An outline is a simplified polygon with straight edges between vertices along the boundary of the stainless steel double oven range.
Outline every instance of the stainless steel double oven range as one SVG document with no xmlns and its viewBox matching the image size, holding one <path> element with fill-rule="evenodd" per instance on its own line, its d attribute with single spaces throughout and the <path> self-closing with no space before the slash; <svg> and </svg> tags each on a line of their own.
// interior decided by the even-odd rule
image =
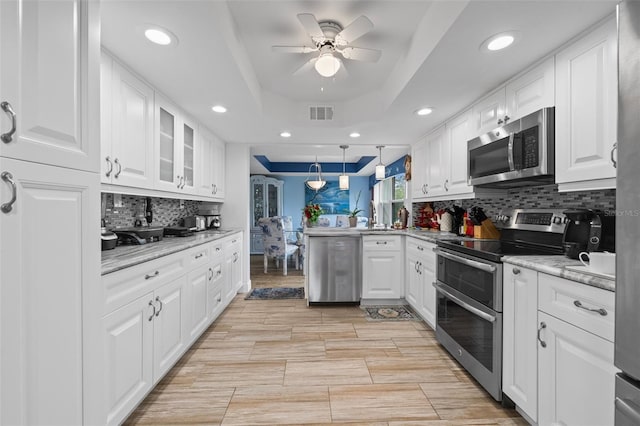
<svg viewBox="0 0 640 426">
<path fill-rule="evenodd" d="M 501 230 L 501 240 L 447 241 L 438 241 L 436 250 L 437 258 L 437 281 L 435 285 L 437 292 L 437 316 L 436 338 L 455 358 L 498 402 L 502 400 L 501 382 L 502 378 L 502 268 L 501 257 L 505 255 L 563 255 L 562 239 L 567 220 L 560 210 L 527 210 L 519 209 L 501 212 L 495 219 L 496 224 Z"/>
</svg>

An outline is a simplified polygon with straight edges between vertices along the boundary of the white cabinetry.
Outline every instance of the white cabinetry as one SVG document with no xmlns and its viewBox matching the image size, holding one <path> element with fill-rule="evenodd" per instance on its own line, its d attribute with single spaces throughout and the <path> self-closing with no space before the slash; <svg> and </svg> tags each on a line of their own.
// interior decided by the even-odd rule
<svg viewBox="0 0 640 426">
<path fill-rule="evenodd" d="M 196 194 L 196 189 L 194 179 L 196 174 L 195 161 L 195 154 L 196 126 L 174 105 L 160 94 L 156 94 L 155 111 L 155 130 L 157 151 L 156 162 L 157 167 L 155 181 L 155 189 L 188 194 Z"/>
<path fill-rule="evenodd" d="M 224 306 L 223 303 L 223 295 L 224 281 L 226 281 L 224 252 L 222 243 L 216 243 L 211 246 L 211 260 L 210 264 L 211 272 L 211 276 L 207 286 L 207 310 L 210 318 L 217 318 Z"/>
<path fill-rule="evenodd" d="M 216 200 L 224 201 L 225 157 L 225 145 L 221 142 L 210 132 L 200 125 L 198 135 L 198 178 L 196 181 L 199 195 L 206 196 Z"/>
<path fill-rule="evenodd" d="M 362 237 L 363 249 L 363 263 L 362 267 L 363 275 L 363 280 L 362 299 L 398 299 L 403 297 L 404 287 L 404 256 L 402 242 L 402 237 L 398 235 L 365 235 Z"/>
<path fill-rule="evenodd" d="M 555 77 L 554 70 L 554 58 L 550 57 L 540 64 L 522 74 L 488 95 L 473 105 L 472 110 L 474 125 L 472 137 L 485 133 L 511 121 L 518 119 L 545 107 L 554 106 Z"/>
<path fill-rule="evenodd" d="M 99 63 L 99 45 L 96 51 L 95 24 L 96 6 L 80 0 L 62 2 L 5 0 L 0 3 L 0 37 L 2 49 L 0 67 L 0 102 L 6 102 L 6 111 L 0 110 L 0 132 L 9 141 L 0 143 L 0 156 L 88 171 L 98 170 L 99 148 L 91 127 L 97 123 Z M 11 134 L 12 122 L 8 113 L 10 108 L 15 114 L 15 133 Z"/>
<path fill-rule="evenodd" d="M 427 135 L 428 153 L 428 160 L 427 197 L 431 197 L 443 194 L 445 191 L 445 182 L 448 172 L 449 160 L 447 154 L 449 150 L 447 145 L 445 127 L 443 126 Z"/>
<path fill-rule="evenodd" d="M 0 111 L 0 177 L 0 399 L 0 425 L 42 424 L 97 424 L 91 410 L 102 400 L 102 388 L 96 366 L 103 355 L 99 349 L 99 290 L 96 285 L 100 268 L 99 224 L 99 127 L 99 54 L 99 7 L 96 2 L 79 0 L 62 2 L 5 0 L 0 3 L 0 106 L 15 113 L 15 124 L 5 111 Z"/>
<path fill-rule="evenodd" d="M 103 183 L 145 188 L 153 188 L 153 155 L 154 151 L 153 134 L 153 116 L 154 94 L 153 89 L 103 51 L 101 59 L 101 179 Z"/>
<path fill-rule="evenodd" d="M 412 200 L 417 201 L 426 198 L 428 191 L 428 187 L 427 185 L 429 172 L 428 149 L 429 147 L 426 138 L 416 143 L 412 146 L 412 169 L 411 190 Z"/>
<path fill-rule="evenodd" d="M 250 250 L 251 254 L 263 254 L 262 230 L 258 223 L 259 218 L 278 216 L 282 215 L 283 207 L 283 188 L 284 182 L 276 179 L 258 175 L 255 175 L 250 177 L 251 205 L 251 233 Z"/>
<path fill-rule="evenodd" d="M 538 276 L 536 271 L 505 263 L 503 269 L 503 372 L 502 383 L 503 391 L 531 421 L 537 422 L 538 370 L 536 333 L 537 329 L 538 287 Z"/>
<path fill-rule="evenodd" d="M 225 241 L 224 250 L 226 270 L 227 277 L 224 281 L 224 300 L 228 303 L 234 298 L 242 284 L 242 259 L 241 246 L 242 236 L 236 236 Z"/>
<path fill-rule="evenodd" d="M 406 237 L 406 270 L 405 275 L 406 279 L 405 298 L 411 307 L 435 330 L 435 324 L 436 294 L 433 284 L 435 280 L 435 265 L 436 258 L 433 250 L 436 245 L 416 238 Z"/>
<path fill-rule="evenodd" d="M 557 81 L 556 94 L 556 180 L 560 191 L 601 189 L 606 188 L 615 188 L 615 157 L 614 148 L 617 137 L 617 38 L 615 18 L 611 18 L 591 32 L 556 55 L 556 76 Z"/>
</svg>

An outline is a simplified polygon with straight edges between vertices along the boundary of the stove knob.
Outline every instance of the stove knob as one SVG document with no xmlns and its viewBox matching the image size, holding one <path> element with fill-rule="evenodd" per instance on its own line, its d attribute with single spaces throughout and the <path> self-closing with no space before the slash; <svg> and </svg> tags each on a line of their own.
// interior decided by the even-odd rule
<svg viewBox="0 0 640 426">
<path fill-rule="evenodd" d="M 570 219 L 568 217 L 564 217 L 563 222 L 565 224 L 569 223 L 570 221 Z"/>
<path fill-rule="evenodd" d="M 557 224 L 558 225 L 562 224 L 563 221 L 561 217 L 557 216 L 555 217 L 553 217 L 553 224 Z"/>
<path fill-rule="evenodd" d="M 503 217 L 502 221 L 505 222 L 509 222 L 511 217 L 507 215 L 503 215 Z"/>
</svg>

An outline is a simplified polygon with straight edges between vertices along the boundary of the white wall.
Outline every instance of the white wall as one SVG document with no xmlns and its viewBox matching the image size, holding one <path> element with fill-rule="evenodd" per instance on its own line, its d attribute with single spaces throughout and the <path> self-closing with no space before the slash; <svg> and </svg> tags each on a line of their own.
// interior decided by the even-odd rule
<svg viewBox="0 0 640 426">
<path fill-rule="evenodd" d="M 241 229 L 244 231 L 243 242 L 243 278 L 244 286 L 241 291 L 249 291 L 250 287 L 249 259 L 250 247 L 250 234 L 249 230 L 250 218 L 250 150 L 247 145 L 239 144 L 232 144 L 228 143 L 226 146 L 225 189 L 225 201 L 222 206 L 222 228 L 228 228 Z"/>
</svg>

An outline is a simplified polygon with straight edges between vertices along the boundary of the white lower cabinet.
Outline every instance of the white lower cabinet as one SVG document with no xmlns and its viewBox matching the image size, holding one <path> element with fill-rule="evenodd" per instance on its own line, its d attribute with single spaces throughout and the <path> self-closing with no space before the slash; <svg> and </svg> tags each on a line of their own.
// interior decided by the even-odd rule
<svg viewBox="0 0 640 426">
<path fill-rule="evenodd" d="M 362 295 L 362 299 L 398 299 L 403 297 L 404 289 L 404 271 L 402 237 L 398 235 L 381 236 L 369 235 L 362 236 L 363 248 L 363 255 L 362 276 L 363 280 Z"/>
<path fill-rule="evenodd" d="M 121 424 L 157 383 L 218 316 L 232 298 L 225 298 L 223 291 L 234 294 L 242 283 L 240 250 L 243 233 L 238 233 L 226 239 L 198 246 L 186 251 L 173 254 L 103 276 L 105 315 L 102 319 L 103 377 L 106 389 L 102 424 Z M 230 267 L 225 269 L 226 257 L 223 247 L 229 247 Z"/>
<path fill-rule="evenodd" d="M 538 370 L 536 333 L 537 329 L 538 289 L 538 277 L 536 271 L 505 263 L 503 267 L 503 374 L 502 381 L 503 391 L 531 421 L 537 422 Z"/>
<path fill-rule="evenodd" d="M 108 399 L 107 424 L 120 424 L 137 405 L 152 387 L 173 365 L 185 351 L 188 340 L 186 330 L 186 292 L 185 277 L 182 277 L 148 294 L 141 297 L 112 313 L 104 318 L 106 368 L 105 373 Z"/>
<path fill-rule="evenodd" d="M 541 330 L 540 340 L 547 345 L 538 350 L 539 388 L 539 425 L 563 425 L 598 426 L 614 424 L 614 385 L 616 369 L 613 364 L 614 344 L 571 324 L 539 311 L 540 328 L 544 324 L 545 328 Z"/>
<path fill-rule="evenodd" d="M 504 283 L 503 302 L 503 392 L 517 405 L 518 409 L 530 422 L 542 425 L 614 425 L 614 383 L 617 370 L 613 365 L 614 343 L 614 293 L 609 291 L 506 263 L 503 270 Z"/>
<path fill-rule="evenodd" d="M 406 280 L 405 295 L 405 299 L 414 310 L 435 330 L 435 324 L 436 294 L 433 284 L 435 280 L 435 253 L 432 251 L 435 245 L 416 238 L 407 237 L 406 242 L 406 269 L 405 274 Z"/>
</svg>

